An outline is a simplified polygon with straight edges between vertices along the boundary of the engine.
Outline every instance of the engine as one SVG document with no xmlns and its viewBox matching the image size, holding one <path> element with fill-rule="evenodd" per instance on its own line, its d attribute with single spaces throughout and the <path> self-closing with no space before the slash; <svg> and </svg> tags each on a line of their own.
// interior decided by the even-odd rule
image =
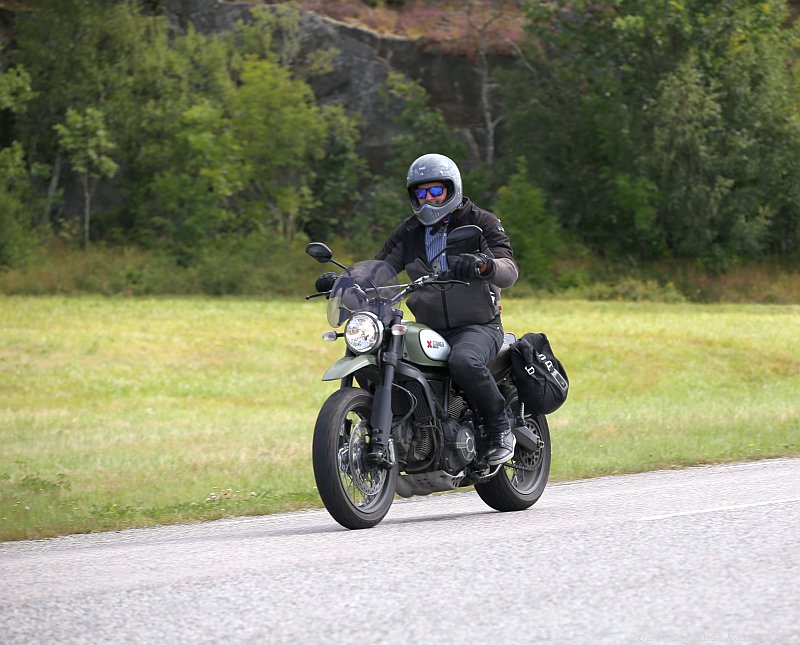
<svg viewBox="0 0 800 645">
<path fill-rule="evenodd" d="M 449 418 L 442 425 L 444 439 L 443 462 L 443 468 L 451 474 L 455 474 L 459 472 L 475 458 L 476 453 L 475 436 L 469 427 L 460 424 Z"/>
<path fill-rule="evenodd" d="M 407 380 L 393 392 L 393 410 L 396 415 L 402 415 L 402 420 L 394 425 L 395 444 L 400 461 L 407 464 L 409 472 L 420 473 L 439 469 L 455 477 L 476 457 L 476 445 L 468 405 L 464 398 L 450 390 L 446 405 L 447 419 L 437 422 L 434 418 L 435 412 L 427 405 L 424 391 L 414 380 Z M 436 397 L 443 398 L 442 389 L 448 386 L 446 382 L 431 379 L 430 383 Z"/>
<path fill-rule="evenodd" d="M 398 476 L 396 493 L 403 497 L 410 497 L 414 495 L 424 495 L 458 488 L 464 479 L 464 467 L 474 459 L 476 452 L 474 435 L 469 425 L 462 425 L 451 419 L 442 422 L 443 445 L 441 451 L 441 460 L 437 470 L 427 470 Z M 417 428 L 415 440 L 411 442 L 410 453 L 419 456 L 418 452 L 426 442 L 421 438 L 436 430 L 432 427 Z"/>
</svg>

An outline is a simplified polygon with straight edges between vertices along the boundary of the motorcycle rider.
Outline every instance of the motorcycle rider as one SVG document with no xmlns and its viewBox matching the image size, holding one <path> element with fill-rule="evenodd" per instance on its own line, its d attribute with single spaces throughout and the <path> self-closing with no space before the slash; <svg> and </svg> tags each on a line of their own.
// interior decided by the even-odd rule
<svg viewBox="0 0 800 645">
<path fill-rule="evenodd" d="M 511 287 L 517 281 L 518 271 L 509 239 L 498 218 L 490 212 L 480 208 L 463 195 L 460 171 L 452 160 L 442 154 L 425 154 L 414 161 L 408 169 L 406 183 L 413 214 L 396 226 L 376 258 L 388 262 L 396 272 L 406 271 L 412 280 L 432 272 L 447 271 L 450 278 L 465 281 L 468 285 L 454 284 L 444 289 L 428 288 L 417 290 L 407 302 L 417 321 L 436 330 L 450 345 L 449 369 L 453 380 L 481 415 L 489 440 L 485 456 L 490 466 L 500 464 L 512 457 L 516 443 L 505 413 L 505 402 L 488 367 L 501 348 L 503 340 L 499 301 L 501 288 Z M 474 223 L 483 230 L 480 252 L 465 246 L 463 252 L 449 256 L 443 253 L 448 230 Z M 326 273 L 317 278 L 316 291 L 329 291 L 337 274 Z"/>
</svg>

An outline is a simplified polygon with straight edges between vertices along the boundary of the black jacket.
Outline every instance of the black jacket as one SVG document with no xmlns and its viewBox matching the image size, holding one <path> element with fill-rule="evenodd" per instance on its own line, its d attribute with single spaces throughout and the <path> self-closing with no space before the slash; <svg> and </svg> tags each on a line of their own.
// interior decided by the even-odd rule
<svg viewBox="0 0 800 645">
<path fill-rule="evenodd" d="M 500 290 L 514 285 L 518 276 L 518 268 L 513 258 L 513 253 L 509 239 L 498 218 L 493 214 L 474 205 L 469 199 L 465 198 L 459 208 L 451 214 L 447 230 L 469 224 L 476 224 L 484 230 L 480 239 L 464 242 L 452 249 L 447 256 L 450 267 L 460 253 L 483 252 L 494 259 L 494 266 L 491 272 L 471 281 L 469 285 L 453 285 L 444 290 L 429 287 L 418 290 L 408 299 L 408 304 L 417 321 L 434 328 L 443 329 L 456 327 L 467 324 L 482 324 L 490 322 L 499 315 Z M 432 268 L 427 260 L 425 246 L 425 227 L 413 214 L 397 226 L 376 258 L 387 262 L 399 273 L 404 269 L 412 280 L 432 272 Z"/>
</svg>

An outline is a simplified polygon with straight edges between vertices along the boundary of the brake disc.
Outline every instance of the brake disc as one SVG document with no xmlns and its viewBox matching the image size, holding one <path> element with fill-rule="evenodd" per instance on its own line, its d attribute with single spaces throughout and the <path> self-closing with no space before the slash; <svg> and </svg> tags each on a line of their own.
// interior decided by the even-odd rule
<svg viewBox="0 0 800 645">
<path fill-rule="evenodd" d="M 357 489 L 365 495 L 372 496 L 380 492 L 386 479 L 387 471 L 380 466 L 371 464 L 367 461 L 366 456 L 369 449 L 369 444 L 366 440 L 367 436 L 366 421 L 361 421 L 352 430 L 349 442 L 349 476 Z"/>
</svg>

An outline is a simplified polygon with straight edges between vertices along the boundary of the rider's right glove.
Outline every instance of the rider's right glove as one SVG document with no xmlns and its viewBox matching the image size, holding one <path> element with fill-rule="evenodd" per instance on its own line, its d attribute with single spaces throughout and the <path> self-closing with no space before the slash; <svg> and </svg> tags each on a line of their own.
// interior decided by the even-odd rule
<svg viewBox="0 0 800 645">
<path fill-rule="evenodd" d="M 317 292 L 327 292 L 331 290 L 335 281 L 338 276 L 335 272 L 325 272 L 318 277 L 315 282 L 315 288 Z"/>
<path fill-rule="evenodd" d="M 480 273 L 480 267 L 484 263 L 483 258 L 471 253 L 463 253 L 456 258 L 450 273 L 450 277 L 454 280 L 463 280 L 467 282 L 476 278 Z"/>
</svg>

